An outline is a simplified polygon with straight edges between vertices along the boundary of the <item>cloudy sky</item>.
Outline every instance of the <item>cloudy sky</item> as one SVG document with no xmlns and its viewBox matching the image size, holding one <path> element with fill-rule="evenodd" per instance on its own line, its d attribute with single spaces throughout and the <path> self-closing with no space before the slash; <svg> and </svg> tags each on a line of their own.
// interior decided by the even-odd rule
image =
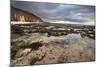
<svg viewBox="0 0 100 67">
<path fill-rule="evenodd" d="M 18 1 L 13 1 L 12 0 L 11 5 L 17 8 L 19 8 L 23 10 L 28 11 L 42 18 L 42 20 L 46 21 L 47 22 L 54 22 L 63 23 L 67 23 L 78 24 L 76 23 L 81 24 L 94 25 L 95 23 L 95 6 L 83 5 L 66 4 L 51 3 L 36 2 L 32 2 Z M 58 22 L 59 21 L 61 22 Z"/>
</svg>

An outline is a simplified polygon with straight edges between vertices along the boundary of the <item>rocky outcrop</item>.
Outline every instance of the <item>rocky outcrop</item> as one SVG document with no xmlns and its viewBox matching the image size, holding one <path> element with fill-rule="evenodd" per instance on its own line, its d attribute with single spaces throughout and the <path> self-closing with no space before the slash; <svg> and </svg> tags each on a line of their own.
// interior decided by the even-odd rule
<svg viewBox="0 0 100 67">
<path fill-rule="evenodd" d="M 16 21 L 29 22 L 43 22 L 41 18 L 31 13 L 17 8 L 13 7 L 11 7 L 11 21 Z"/>
<path fill-rule="evenodd" d="M 41 34 L 37 33 L 33 33 L 31 34 L 27 34 L 20 37 L 12 40 L 11 45 L 11 65 L 31 65 L 46 64 L 63 63 L 79 62 L 88 61 L 94 61 L 95 59 L 95 47 L 94 42 L 95 44 L 94 40 L 87 37 L 88 38 L 81 38 L 81 35 L 77 34 L 68 34 L 70 35 L 56 37 L 54 36 L 47 37 Z"/>
</svg>

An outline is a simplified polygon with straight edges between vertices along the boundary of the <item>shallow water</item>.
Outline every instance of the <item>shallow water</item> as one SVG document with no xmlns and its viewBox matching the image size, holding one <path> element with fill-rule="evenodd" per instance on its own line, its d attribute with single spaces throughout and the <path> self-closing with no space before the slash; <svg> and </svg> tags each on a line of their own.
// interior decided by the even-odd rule
<svg viewBox="0 0 100 67">
<path fill-rule="evenodd" d="M 57 41 L 60 43 L 67 44 L 77 44 L 78 42 L 82 42 L 81 41 L 86 43 L 87 44 L 94 45 L 95 44 L 95 40 L 87 37 L 83 37 L 85 38 L 81 37 L 81 35 L 80 34 L 76 34 L 72 33 L 73 34 L 70 34 L 62 36 L 57 37 Z"/>
</svg>

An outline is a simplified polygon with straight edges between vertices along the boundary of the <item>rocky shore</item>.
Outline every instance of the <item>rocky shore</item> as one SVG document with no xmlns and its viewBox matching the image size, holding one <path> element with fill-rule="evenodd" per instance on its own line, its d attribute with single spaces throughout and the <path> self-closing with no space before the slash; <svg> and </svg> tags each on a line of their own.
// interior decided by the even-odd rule
<svg viewBox="0 0 100 67">
<path fill-rule="evenodd" d="M 82 27 L 77 28 L 75 27 L 71 27 L 71 28 L 67 26 L 68 27 L 64 26 L 62 28 L 61 24 L 59 27 L 59 25 L 55 26 L 51 25 L 40 25 L 36 24 L 38 25 L 12 25 L 11 32 L 12 33 L 11 40 L 11 65 L 29 65 L 46 64 L 63 63 L 79 62 L 90 61 L 94 61 L 95 59 L 95 36 L 95 32 L 93 27 L 85 27 L 83 30 Z"/>
</svg>

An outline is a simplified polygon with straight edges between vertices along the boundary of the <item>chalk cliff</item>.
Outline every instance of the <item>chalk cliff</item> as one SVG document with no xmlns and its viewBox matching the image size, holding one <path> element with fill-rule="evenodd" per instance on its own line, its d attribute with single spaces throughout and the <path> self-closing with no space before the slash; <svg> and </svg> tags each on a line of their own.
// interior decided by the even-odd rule
<svg viewBox="0 0 100 67">
<path fill-rule="evenodd" d="M 11 21 L 16 21 L 29 22 L 37 22 L 35 23 L 39 22 L 43 22 L 41 18 L 27 11 L 22 10 L 14 7 L 11 7 Z"/>
</svg>

